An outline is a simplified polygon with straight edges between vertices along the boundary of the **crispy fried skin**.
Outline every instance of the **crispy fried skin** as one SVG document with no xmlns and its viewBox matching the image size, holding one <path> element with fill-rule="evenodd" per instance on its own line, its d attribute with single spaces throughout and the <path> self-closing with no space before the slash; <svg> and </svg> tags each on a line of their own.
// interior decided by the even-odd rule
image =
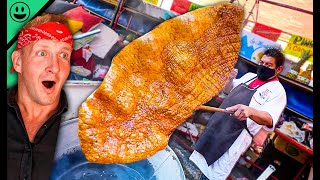
<svg viewBox="0 0 320 180">
<path fill-rule="evenodd" d="M 228 3 L 224 3 L 213 6 L 201 8 L 164 22 L 148 33 L 137 39 L 128 45 L 114 57 L 111 67 L 103 82 L 95 92 L 89 96 L 79 109 L 79 136 L 82 149 L 87 159 L 92 162 L 99 163 L 129 163 L 147 158 L 167 146 L 170 133 L 191 115 L 194 110 L 220 92 L 237 60 L 240 44 L 240 35 L 243 16 L 243 9 L 239 6 Z"/>
</svg>

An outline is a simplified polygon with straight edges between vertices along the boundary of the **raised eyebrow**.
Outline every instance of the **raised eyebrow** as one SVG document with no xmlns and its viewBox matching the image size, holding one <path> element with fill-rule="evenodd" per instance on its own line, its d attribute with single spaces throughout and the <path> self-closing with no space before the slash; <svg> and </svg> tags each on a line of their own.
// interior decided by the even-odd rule
<svg viewBox="0 0 320 180">
<path fill-rule="evenodd" d="M 72 51 L 73 50 L 69 47 L 63 47 L 62 50 Z"/>
<path fill-rule="evenodd" d="M 43 48 L 49 48 L 49 46 L 44 44 L 39 44 L 38 47 Z"/>
</svg>

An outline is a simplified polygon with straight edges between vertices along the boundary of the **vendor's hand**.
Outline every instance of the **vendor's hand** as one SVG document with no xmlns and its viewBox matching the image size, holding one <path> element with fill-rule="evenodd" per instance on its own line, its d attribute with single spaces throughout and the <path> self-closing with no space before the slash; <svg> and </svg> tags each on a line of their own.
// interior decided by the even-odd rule
<svg viewBox="0 0 320 180">
<path fill-rule="evenodd" d="M 238 73 L 238 69 L 234 68 L 231 72 L 229 76 L 229 79 L 232 80 L 236 77 Z"/>
<path fill-rule="evenodd" d="M 118 38 L 118 41 L 123 43 L 124 39 L 124 35 L 120 34 Z"/>
<path fill-rule="evenodd" d="M 250 110 L 251 108 L 245 105 L 241 104 L 237 104 L 237 105 L 226 108 L 227 111 L 233 113 L 233 117 L 234 115 L 237 119 L 241 120 L 245 120 L 251 115 L 250 112 L 251 112 Z"/>
</svg>

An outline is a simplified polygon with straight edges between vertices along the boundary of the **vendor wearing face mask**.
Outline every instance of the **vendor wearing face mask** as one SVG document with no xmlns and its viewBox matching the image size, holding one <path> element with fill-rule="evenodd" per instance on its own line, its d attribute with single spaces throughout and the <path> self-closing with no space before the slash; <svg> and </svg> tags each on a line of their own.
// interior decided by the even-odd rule
<svg viewBox="0 0 320 180">
<path fill-rule="evenodd" d="M 234 79 L 238 73 L 236 69 L 232 72 L 223 90 L 228 95 L 221 104 L 220 108 L 224 108 L 231 114 L 225 113 L 215 113 L 208 122 L 207 127 L 194 146 L 194 151 L 189 159 L 194 162 L 203 173 L 201 179 L 213 179 L 215 180 L 226 179 L 229 174 L 241 155 L 250 146 L 253 136 L 262 128 L 268 131 L 273 131 L 282 112 L 286 105 L 286 94 L 284 88 L 278 80 L 277 76 L 283 70 L 284 55 L 277 49 L 272 48 L 265 51 L 264 55 L 261 59 L 257 68 L 257 74 L 251 73 L 247 73 L 239 79 Z"/>
</svg>

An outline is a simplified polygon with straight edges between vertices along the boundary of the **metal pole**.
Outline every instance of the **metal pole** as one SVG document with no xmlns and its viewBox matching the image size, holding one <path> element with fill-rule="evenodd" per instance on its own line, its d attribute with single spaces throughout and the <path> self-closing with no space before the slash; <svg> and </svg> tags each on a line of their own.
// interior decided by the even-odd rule
<svg viewBox="0 0 320 180">
<path fill-rule="evenodd" d="M 256 6 L 257 4 L 256 11 L 256 17 L 255 22 L 258 22 L 259 6 L 259 0 L 256 0 Z"/>
<path fill-rule="evenodd" d="M 116 22 L 117 25 L 117 19 L 116 19 L 118 15 L 119 11 L 122 7 L 123 3 L 124 0 L 120 0 L 117 5 L 116 8 L 114 15 L 110 24 L 111 29 L 113 27 Z"/>
<path fill-rule="evenodd" d="M 255 1 L 255 2 L 247 17 L 244 22 L 242 28 L 243 29 L 248 22 L 249 20 L 250 15 L 251 16 L 256 5 L 257 1 Z"/>
</svg>

